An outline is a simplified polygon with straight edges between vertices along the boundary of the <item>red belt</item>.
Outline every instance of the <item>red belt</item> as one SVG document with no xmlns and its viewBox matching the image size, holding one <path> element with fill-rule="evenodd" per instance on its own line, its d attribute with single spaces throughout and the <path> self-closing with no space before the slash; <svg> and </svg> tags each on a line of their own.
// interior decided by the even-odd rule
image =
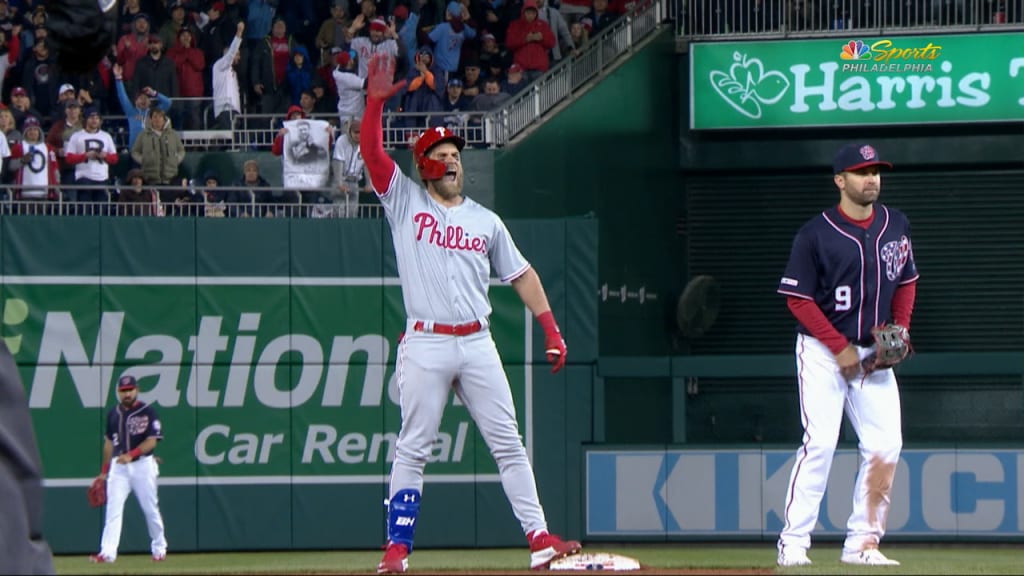
<svg viewBox="0 0 1024 576">
<path fill-rule="evenodd" d="M 466 336 L 481 331 L 485 326 L 479 321 L 474 321 L 469 323 L 452 325 L 447 324 L 435 323 L 431 327 L 426 323 L 422 321 L 416 321 L 413 326 L 413 331 L 426 332 L 431 332 L 436 334 L 440 334 L 456 336 Z"/>
</svg>

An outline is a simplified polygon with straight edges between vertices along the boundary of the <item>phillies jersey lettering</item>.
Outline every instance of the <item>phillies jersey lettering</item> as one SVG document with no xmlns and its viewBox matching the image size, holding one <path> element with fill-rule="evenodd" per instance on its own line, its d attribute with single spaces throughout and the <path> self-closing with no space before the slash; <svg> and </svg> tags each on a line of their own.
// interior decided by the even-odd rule
<svg viewBox="0 0 1024 576">
<path fill-rule="evenodd" d="M 813 300 L 836 329 L 852 342 L 864 343 L 870 340 L 872 327 L 892 321 L 891 304 L 897 286 L 917 281 L 919 275 L 914 261 L 908 220 L 903 213 L 876 203 L 874 218 L 866 230 L 848 220 L 834 207 L 811 219 L 797 233 L 786 269 L 777 291 L 785 295 Z M 797 325 L 798 332 L 810 335 L 802 325 Z"/>
<path fill-rule="evenodd" d="M 529 264 L 519 251 L 502 220 L 490 210 L 467 197 L 457 206 L 446 208 L 431 198 L 423 186 L 407 177 L 397 166 L 386 193 L 379 197 L 390 225 L 402 287 L 403 299 L 408 318 L 446 323 L 465 323 L 484 319 L 490 315 L 491 307 L 488 297 L 491 267 L 504 283 L 517 278 L 529 268 Z"/>
<path fill-rule="evenodd" d="M 154 408 L 144 402 L 137 402 L 134 406 L 128 409 L 119 404 L 108 413 L 106 436 L 110 439 L 114 449 L 113 454 L 115 458 L 132 450 L 149 437 L 162 439 L 161 424 Z"/>
</svg>

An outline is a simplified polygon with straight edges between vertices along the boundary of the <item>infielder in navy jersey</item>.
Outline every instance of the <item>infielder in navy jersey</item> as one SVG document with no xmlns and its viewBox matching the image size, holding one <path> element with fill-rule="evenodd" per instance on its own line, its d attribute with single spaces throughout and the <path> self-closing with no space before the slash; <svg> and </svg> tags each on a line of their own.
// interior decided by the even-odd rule
<svg viewBox="0 0 1024 576">
<path fill-rule="evenodd" d="M 152 453 L 162 436 L 160 421 L 154 408 L 138 399 L 137 380 L 132 376 L 123 376 L 118 381 L 117 392 L 119 403 L 108 412 L 100 477 L 107 480 L 107 504 L 100 552 L 89 557 L 92 562 L 109 563 L 116 560 L 121 535 L 124 505 L 129 494 L 134 492 L 146 519 L 147 527 L 151 540 L 152 561 L 161 561 L 166 558 L 167 546 L 162 518 L 158 504 L 157 490 L 158 464 Z"/>
<path fill-rule="evenodd" d="M 407 571 L 424 484 L 424 468 L 429 459 L 448 398 L 453 391 L 468 410 L 496 462 L 502 486 L 529 544 L 531 569 L 545 569 L 555 560 L 581 551 L 581 544 L 549 533 L 544 511 L 540 503 L 533 470 L 520 435 L 512 395 L 489 325 L 491 306 L 488 295 L 491 270 L 511 286 L 545 331 L 545 354 L 555 373 L 565 365 L 567 351 L 538 275 L 519 251 L 504 223 L 494 212 L 463 195 L 462 138 L 442 126 L 421 132 L 412 150 L 420 182 L 405 175 L 383 149 L 383 103 L 404 87 L 404 82 L 393 84 L 395 62 L 391 56 L 378 52 L 369 63 L 367 101 L 360 133 L 360 147 L 373 188 L 380 200 L 391 229 L 407 319 L 405 335 L 399 347 L 396 364 L 402 419 L 390 478 L 386 549 L 377 569 L 377 573 L 401 573 Z"/>
<path fill-rule="evenodd" d="M 840 193 L 839 204 L 812 218 L 798 230 L 779 290 L 797 321 L 796 358 L 804 442 L 797 452 L 786 496 L 783 528 L 778 543 L 778 565 L 797 566 L 812 564 L 807 554 L 839 436 L 844 410 L 858 436 L 861 461 L 840 562 L 863 565 L 899 565 L 877 549 L 884 534 L 891 488 L 902 445 L 900 396 L 892 368 L 864 373 L 860 362 L 873 352 L 872 327 L 892 322 L 909 329 L 918 276 L 913 256 L 909 222 L 904 214 L 877 202 L 881 187 L 881 167 L 891 168 L 870 144 L 849 144 L 840 149 L 833 160 L 834 182 Z"/>
</svg>

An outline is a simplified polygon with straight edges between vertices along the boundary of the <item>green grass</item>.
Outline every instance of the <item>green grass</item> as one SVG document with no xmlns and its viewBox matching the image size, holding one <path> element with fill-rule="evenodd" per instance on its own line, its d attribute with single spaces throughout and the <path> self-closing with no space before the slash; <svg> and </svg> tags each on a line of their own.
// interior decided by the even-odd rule
<svg viewBox="0 0 1024 576">
<path fill-rule="evenodd" d="M 900 567 L 850 567 L 838 563 L 840 543 L 819 543 L 809 552 L 814 566 L 802 568 L 775 569 L 775 551 L 772 544 L 711 544 L 682 542 L 673 544 L 586 545 L 584 550 L 613 552 L 637 558 L 646 567 L 665 570 L 773 569 L 780 574 L 806 575 L 827 574 L 851 575 L 870 574 L 902 575 L 907 574 L 971 575 L 976 574 L 1007 575 L 1024 573 L 1024 544 L 992 545 L 934 545 L 892 544 L 884 548 L 887 555 L 902 562 Z M 121 555 L 115 564 L 90 564 L 86 555 L 55 557 L 57 574 L 308 574 L 373 573 L 381 551 L 372 551 L 274 552 L 177 554 L 171 552 L 166 562 L 152 563 L 148 555 Z M 528 567 L 528 553 L 523 549 L 473 549 L 469 550 L 417 550 L 410 560 L 410 572 L 463 571 L 476 574 L 482 571 L 525 571 Z"/>
</svg>

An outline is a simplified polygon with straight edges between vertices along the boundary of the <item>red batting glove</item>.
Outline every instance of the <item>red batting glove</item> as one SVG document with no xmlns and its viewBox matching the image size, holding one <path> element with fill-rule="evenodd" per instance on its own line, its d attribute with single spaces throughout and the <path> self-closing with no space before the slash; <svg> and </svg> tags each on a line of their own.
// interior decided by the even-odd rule
<svg viewBox="0 0 1024 576">
<path fill-rule="evenodd" d="M 382 52 L 373 54 L 368 64 L 367 97 L 385 102 L 406 86 L 405 80 L 393 84 L 396 63 L 394 57 Z"/>
<path fill-rule="evenodd" d="M 567 348 L 551 311 L 549 310 L 537 316 L 537 319 L 545 333 L 545 354 L 547 359 L 553 366 L 551 372 L 556 374 L 564 365 L 566 360 Z"/>
</svg>

